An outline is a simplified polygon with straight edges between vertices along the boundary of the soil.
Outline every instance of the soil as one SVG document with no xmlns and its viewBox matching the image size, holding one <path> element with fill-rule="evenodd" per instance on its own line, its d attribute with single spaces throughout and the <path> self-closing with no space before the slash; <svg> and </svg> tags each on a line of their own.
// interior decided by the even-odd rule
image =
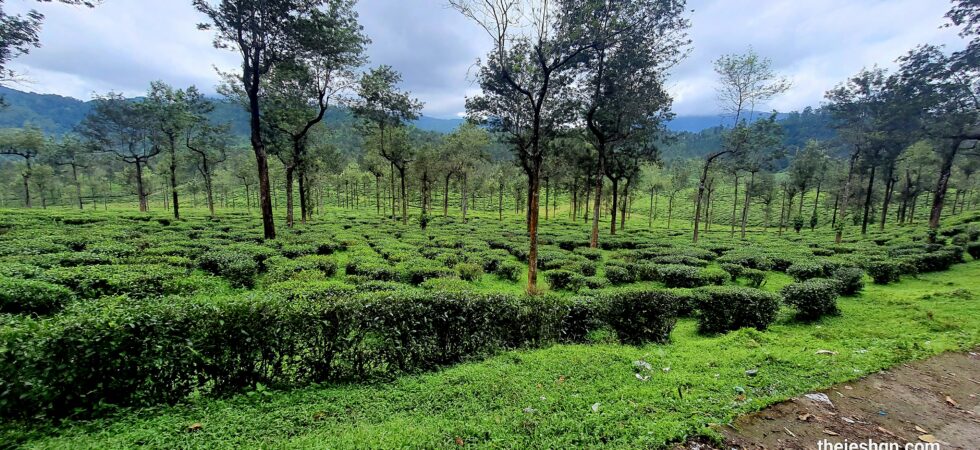
<svg viewBox="0 0 980 450">
<path fill-rule="evenodd" d="M 980 449 L 980 355 L 979 350 L 966 353 L 949 353 L 903 365 L 862 379 L 791 399 L 758 412 L 740 417 L 731 424 L 718 429 L 725 437 L 724 449 L 818 449 L 818 442 L 825 440 L 832 443 L 896 443 L 903 449 L 907 443 L 937 442 L 941 450 L 963 449 L 972 450 Z M 717 446 L 700 442 L 689 442 L 680 448 L 694 450 L 711 450 Z"/>
</svg>

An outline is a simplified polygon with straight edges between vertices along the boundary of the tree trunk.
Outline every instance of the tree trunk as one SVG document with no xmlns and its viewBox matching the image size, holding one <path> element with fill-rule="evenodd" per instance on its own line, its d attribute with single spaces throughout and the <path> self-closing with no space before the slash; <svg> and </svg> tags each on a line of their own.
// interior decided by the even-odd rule
<svg viewBox="0 0 980 450">
<path fill-rule="evenodd" d="M 953 162 L 961 142 L 957 140 L 950 149 L 943 153 L 939 176 L 937 182 L 932 205 L 930 212 L 929 227 L 934 230 L 939 227 L 943 207 L 951 175 Z"/>
<path fill-rule="evenodd" d="M 450 179 L 452 174 L 448 173 L 445 177 L 444 183 L 443 202 L 443 216 L 448 217 L 449 193 L 449 189 Z"/>
<path fill-rule="evenodd" d="M 730 237 L 734 238 L 735 234 L 736 226 L 736 218 L 738 199 L 738 193 L 739 183 L 738 185 L 739 178 L 736 173 L 734 184 L 733 204 L 732 208 L 731 219 L 731 224 Z"/>
<path fill-rule="evenodd" d="M 402 220 L 403 224 L 407 225 L 408 221 L 407 208 L 407 203 L 408 201 L 406 193 L 405 167 L 404 165 L 398 168 L 400 177 L 401 187 L 400 195 L 401 195 L 402 216 Z"/>
<path fill-rule="evenodd" d="M 867 234 L 867 226 L 869 221 L 871 204 L 875 175 L 876 171 L 876 167 L 872 166 L 870 171 L 864 207 L 864 212 L 862 222 L 862 235 Z"/>
<path fill-rule="evenodd" d="M 593 215 L 592 220 L 592 226 L 590 238 L 590 248 L 598 248 L 599 230 L 599 218 L 601 207 L 601 201 L 603 182 L 603 164 L 601 158 L 600 158 L 597 165 L 597 170 L 595 176 Z"/>
<path fill-rule="evenodd" d="M 816 189 L 816 191 L 813 208 L 811 219 L 810 226 L 811 231 L 813 231 L 815 227 L 815 220 L 814 220 L 817 216 L 818 209 L 818 205 L 821 192 L 821 182 L 818 182 Z"/>
<path fill-rule="evenodd" d="M 671 194 L 669 197 L 668 204 L 668 208 L 667 229 L 669 230 L 671 226 L 672 212 L 672 207 L 675 195 L 676 194 Z"/>
<path fill-rule="evenodd" d="M 617 212 L 618 204 L 618 198 L 619 194 L 618 189 L 619 180 L 615 178 L 610 178 L 612 186 L 611 187 L 611 192 L 612 198 L 610 204 L 610 235 L 615 235 L 616 233 Z"/>
<path fill-rule="evenodd" d="M 207 197 L 207 201 L 211 220 L 215 219 L 215 212 L 213 196 L 213 182 L 208 163 L 205 157 L 202 162 L 202 169 Z"/>
<path fill-rule="evenodd" d="M 880 219 L 879 230 L 884 230 L 889 206 L 892 196 L 895 181 L 891 168 L 886 172 L 885 189 Z"/>
<path fill-rule="evenodd" d="M 292 228 L 294 226 L 293 207 L 293 192 L 294 170 L 294 166 L 290 165 L 285 168 L 285 183 L 286 207 L 286 224 L 288 228 Z"/>
<path fill-rule="evenodd" d="M 503 201 L 505 185 L 502 181 L 499 186 L 498 199 L 499 204 L 498 205 L 498 220 L 502 222 L 503 208 Z"/>
<path fill-rule="evenodd" d="M 741 239 L 746 239 L 746 234 L 747 221 L 750 205 L 750 194 L 754 188 L 754 180 L 755 172 L 751 172 L 749 182 L 746 187 L 744 195 L 744 199 L 741 218 Z"/>
<path fill-rule="evenodd" d="M 529 185 L 530 191 L 529 218 L 528 223 L 530 244 L 529 248 L 528 261 L 529 265 L 527 291 L 530 295 L 538 293 L 537 282 L 538 238 L 539 203 L 540 197 L 540 162 L 536 162 L 533 172 L 529 174 L 530 181 Z"/>
<path fill-rule="evenodd" d="M 307 217 L 308 213 L 307 208 L 307 191 L 306 193 L 307 184 L 305 178 L 305 171 L 301 165 L 298 171 L 298 181 L 299 203 L 301 215 L 301 223 L 305 225 L 307 221 Z"/>
<path fill-rule="evenodd" d="M 82 210 L 84 209 L 82 197 L 81 192 L 81 184 L 80 184 L 77 172 L 77 166 L 74 164 L 71 165 L 72 170 L 73 184 L 74 182 L 79 209 Z"/>
<path fill-rule="evenodd" d="M 696 243 L 698 242 L 700 230 L 699 231 L 700 217 L 702 210 L 702 202 L 704 198 L 705 189 L 705 185 L 711 161 L 710 159 L 705 162 L 699 181 L 696 199 L 696 202 L 694 218 L 694 223 L 693 242 Z"/>
<path fill-rule="evenodd" d="M 137 190 L 139 202 L 139 212 L 147 212 L 148 210 L 147 199 L 145 194 L 142 173 L 143 170 L 142 165 L 138 158 L 135 163 L 136 173 Z"/>
<path fill-rule="evenodd" d="M 468 195 L 467 188 L 467 173 L 463 171 L 461 178 L 461 208 L 463 224 L 467 222 L 467 211 L 468 207 L 467 196 Z"/>
<path fill-rule="evenodd" d="M 178 193 L 176 175 L 176 169 L 177 165 L 176 160 L 176 143 L 174 139 L 170 139 L 170 164 L 169 168 L 170 174 L 170 180 L 172 199 L 174 218 L 178 220 L 180 219 Z"/>
</svg>

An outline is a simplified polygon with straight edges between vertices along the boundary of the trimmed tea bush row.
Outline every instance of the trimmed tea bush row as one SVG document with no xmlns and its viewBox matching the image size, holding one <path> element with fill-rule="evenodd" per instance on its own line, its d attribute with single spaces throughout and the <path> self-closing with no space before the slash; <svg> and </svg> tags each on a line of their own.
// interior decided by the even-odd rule
<svg viewBox="0 0 980 450">
<path fill-rule="evenodd" d="M 412 289 L 355 294 L 355 287 L 332 281 L 291 280 L 271 285 L 268 293 L 223 297 L 171 297 L 133 302 L 123 297 L 76 303 L 49 320 L 7 319 L 0 329 L 0 415 L 8 417 L 42 414 L 89 414 L 96 405 L 145 405 L 176 402 L 196 391 L 213 394 L 241 391 L 261 383 L 274 386 L 295 385 L 330 380 L 360 380 L 426 370 L 510 348 L 543 346 L 558 341 L 577 341 L 597 328 L 610 327 L 624 343 L 666 342 L 675 323 L 679 297 L 663 290 L 626 290 L 600 293 L 589 298 L 535 297 Z"/>
</svg>

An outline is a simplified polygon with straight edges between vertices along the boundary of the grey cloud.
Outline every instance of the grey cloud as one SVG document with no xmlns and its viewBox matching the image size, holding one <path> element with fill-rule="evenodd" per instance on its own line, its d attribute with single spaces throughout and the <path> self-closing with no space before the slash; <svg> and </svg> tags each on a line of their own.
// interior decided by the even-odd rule
<svg viewBox="0 0 980 450">
<path fill-rule="evenodd" d="M 690 34 L 694 42 L 690 57 L 674 69 L 670 82 L 675 97 L 674 110 L 682 115 L 717 113 L 712 61 L 723 53 L 743 52 L 750 44 L 759 53 L 772 59 L 776 69 L 795 81 L 789 93 L 760 108 L 796 109 L 821 103 L 823 92 L 862 68 L 877 64 L 888 67 L 894 59 L 921 42 L 962 45 L 952 29 L 940 29 L 948 1 L 897 0 L 692 0 L 689 4 L 693 26 Z M 133 95 L 144 92 L 152 80 L 161 79 L 178 86 L 194 84 L 211 93 L 218 78 L 212 66 L 233 71 L 237 66 L 235 53 L 212 48 L 210 33 L 197 31 L 195 25 L 204 18 L 192 8 L 190 0 L 111 0 L 92 10 L 29 0 L 7 0 L 4 7 L 13 13 L 34 7 L 48 15 L 42 37 L 43 47 L 16 61 L 13 67 L 28 73 L 34 82 L 28 89 L 84 98 L 110 89 Z M 444 0 L 361 0 L 357 7 L 366 33 L 373 41 L 368 50 L 371 65 L 389 64 L 404 74 L 403 86 L 426 103 L 425 114 L 436 117 L 452 117 L 463 110 L 464 97 L 476 89 L 469 78 L 475 61 L 489 51 L 489 38 L 476 26 L 446 6 Z"/>
</svg>

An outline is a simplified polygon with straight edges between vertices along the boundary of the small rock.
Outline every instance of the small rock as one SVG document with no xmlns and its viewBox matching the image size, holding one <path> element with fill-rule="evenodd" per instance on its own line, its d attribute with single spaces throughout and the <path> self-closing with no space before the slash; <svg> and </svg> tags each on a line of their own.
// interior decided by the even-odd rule
<svg viewBox="0 0 980 450">
<path fill-rule="evenodd" d="M 929 434 L 923 434 L 918 437 L 919 440 L 923 442 L 929 443 L 933 443 L 937 442 L 937 440 L 933 435 Z"/>
<path fill-rule="evenodd" d="M 527 407 L 523 409 L 523 412 L 528 414 L 532 414 L 536 412 L 537 412 L 537 410 L 531 407 Z"/>
<path fill-rule="evenodd" d="M 823 393 L 813 393 L 811 394 L 805 394 L 805 397 L 816 402 L 826 404 L 833 407 L 833 403 L 827 395 Z"/>
<path fill-rule="evenodd" d="M 833 431 L 828 429 L 824 429 L 823 432 L 824 433 L 831 436 L 839 436 L 839 434 Z"/>
<path fill-rule="evenodd" d="M 598 401 L 591 406 L 592 411 L 596 413 L 599 411 L 600 404 Z"/>
<path fill-rule="evenodd" d="M 644 376 L 638 373 L 634 373 L 635 377 L 639 380 L 645 382 L 649 380 L 650 376 Z"/>
<path fill-rule="evenodd" d="M 824 350 L 822 349 L 815 352 L 817 353 L 814 354 L 821 355 L 835 355 L 838 353 L 830 350 Z"/>
<path fill-rule="evenodd" d="M 758 369 L 750 369 L 745 371 L 745 374 L 750 377 L 755 377 L 758 373 Z"/>
<path fill-rule="evenodd" d="M 195 432 L 201 430 L 204 426 L 200 423 L 194 423 L 189 426 L 188 429 L 189 432 Z"/>
<path fill-rule="evenodd" d="M 633 361 L 633 365 L 635 368 L 642 369 L 650 371 L 652 371 L 652 364 L 651 366 L 648 362 L 641 360 L 636 360 L 638 361 Z"/>
</svg>

